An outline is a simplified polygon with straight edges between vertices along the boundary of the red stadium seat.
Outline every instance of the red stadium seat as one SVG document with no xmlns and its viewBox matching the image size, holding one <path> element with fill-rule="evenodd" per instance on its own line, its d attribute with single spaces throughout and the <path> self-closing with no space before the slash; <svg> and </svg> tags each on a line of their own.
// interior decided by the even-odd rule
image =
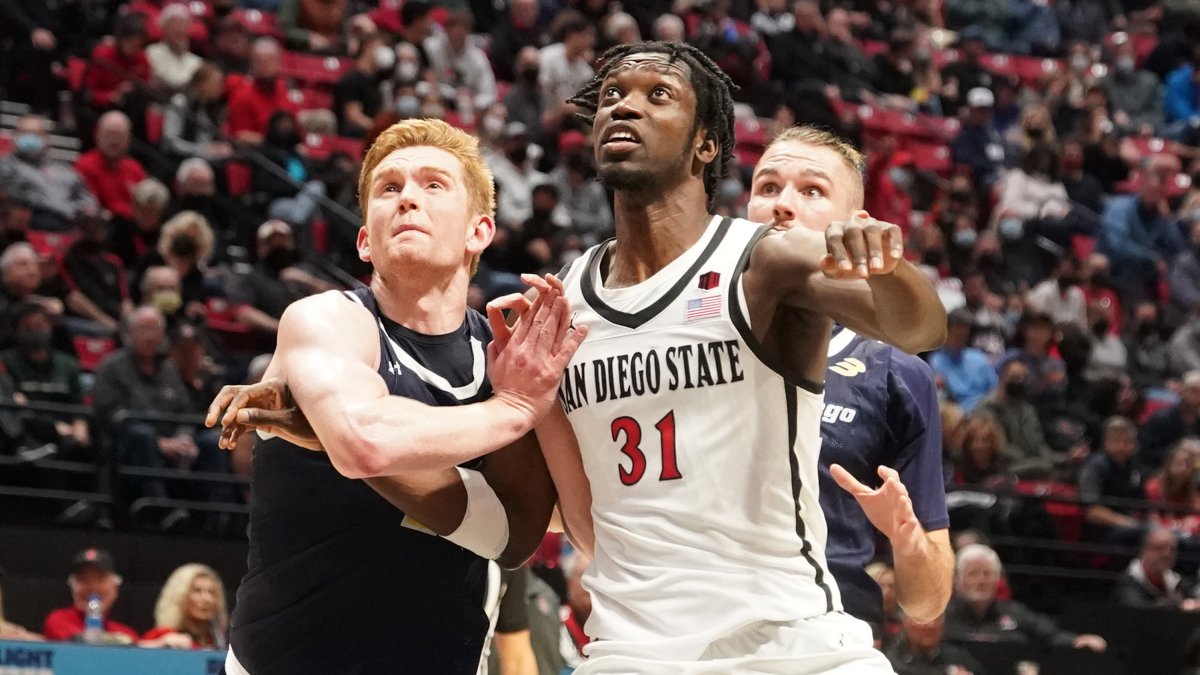
<svg viewBox="0 0 1200 675">
<path fill-rule="evenodd" d="M 260 36 L 270 36 L 281 40 L 284 36 L 278 25 L 276 17 L 274 13 L 251 9 L 239 9 L 234 10 L 232 15 L 251 32 Z"/>
<path fill-rule="evenodd" d="M 286 77 L 302 82 L 313 84 L 333 85 L 354 65 L 350 59 L 330 56 L 324 56 L 285 51 L 282 60 L 282 74 Z"/>
<path fill-rule="evenodd" d="M 950 146 L 944 143 L 934 143 L 910 140 L 904 145 L 912 156 L 914 163 L 919 169 L 932 172 L 944 176 L 949 176 L 954 167 L 953 158 Z"/>
<path fill-rule="evenodd" d="M 150 105 L 146 111 L 146 127 L 147 141 L 158 146 L 162 139 L 164 116 L 162 111 L 158 106 Z"/>
<path fill-rule="evenodd" d="M 229 193 L 233 196 L 241 196 L 249 194 L 252 189 L 252 171 L 249 165 L 244 163 L 231 161 L 226 165 L 226 175 Z"/>
<path fill-rule="evenodd" d="M 0 157 L 6 156 L 12 152 L 14 145 L 14 141 L 6 131 L 5 133 L 0 133 Z"/>
<path fill-rule="evenodd" d="M 81 336 L 74 336 L 72 341 L 81 369 L 87 372 L 94 372 L 107 355 L 116 350 L 117 344 L 113 338 Z"/>
<path fill-rule="evenodd" d="M 224 298 L 210 298 L 206 305 L 206 312 L 207 324 L 221 339 L 226 349 L 234 351 L 249 351 L 256 349 L 256 336 L 254 328 L 240 320 L 239 313 L 243 305 L 235 304 Z"/>
<path fill-rule="evenodd" d="M 50 232 L 38 230 L 27 230 L 26 239 L 40 256 L 47 257 L 54 257 L 65 251 L 75 240 L 77 233 L 73 232 Z"/>
</svg>

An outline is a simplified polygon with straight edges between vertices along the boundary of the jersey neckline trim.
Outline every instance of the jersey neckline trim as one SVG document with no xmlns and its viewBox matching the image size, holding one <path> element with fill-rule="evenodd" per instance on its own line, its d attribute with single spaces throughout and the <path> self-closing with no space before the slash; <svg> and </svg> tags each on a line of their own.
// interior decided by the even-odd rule
<svg viewBox="0 0 1200 675">
<path fill-rule="evenodd" d="M 603 318 L 613 324 L 632 329 L 637 329 L 658 315 L 679 296 L 715 251 L 731 227 L 732 219 L 728 217 L 723 217 L 715 232 L 702 252 L 692 264 L 668 290 L 654 302 L 641 310 L 631 313 L 621 311 L 610 306 L 601 299 L 592 280 L 598 277 L 597 270 L 603 255 L 612 239 L 594 248 L 581 275 L 580 286 L 584 301 Z"/>
</svg>

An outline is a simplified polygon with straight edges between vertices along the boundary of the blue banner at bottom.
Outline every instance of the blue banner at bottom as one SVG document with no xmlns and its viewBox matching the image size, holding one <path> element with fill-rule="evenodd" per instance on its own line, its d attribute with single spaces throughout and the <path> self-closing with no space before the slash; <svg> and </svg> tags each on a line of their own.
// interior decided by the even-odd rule
<svg viewBox="0 0 1200 675">
<path fill-rule="evenodd" d="M 69 643 L 0 641 L 0 675 L 165 675 L 218 675 L 224 663 L 224 652 L 192 650 L 145 649 L 129 646 L 94 646 Z"/>
</svg>

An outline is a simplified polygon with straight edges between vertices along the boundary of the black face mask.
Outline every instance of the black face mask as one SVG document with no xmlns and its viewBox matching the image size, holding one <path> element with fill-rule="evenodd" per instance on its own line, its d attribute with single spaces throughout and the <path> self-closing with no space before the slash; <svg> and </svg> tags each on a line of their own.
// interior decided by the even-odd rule
<svg viewBox="0 0 1200 675">
<path fill-rule="evenodd" d="M 24 351 L 31 352 L 45 350 L 50 346 L 52 339 L 52 332 L 48 330 L 31 330 L 19 330 L 15 335 L 16 342 Z"/>
<path fill-rule="evenodd" d="M 941 249 L 928 249 L 923 256 L 923 261 L 925 264 L 936 268 L 941 267 L 945 260 L 945 251 Z"/>
<path fill-rule="evenodd" d="M 1100 319 L 1093 323 L 1092 326 L 1093 334 L 1099 337 L 1105 335 L 1109 330 L 1111 323 L 1108 319 Z"/>
<path fill-rule="evenodd" d="M 1017 400 L 1024 399 L 1027 394 L 1027 383 L 1023 380 L 1013 380 L 1005 383 L 1004 389 L 1006 398 Z"/>
<path fill-rule="evenodd" d="M 1112 284 L 1110 274 L 1105 273 L 1092 274 L 1091 281 L 1092 286 L 1106 288 L 1110 288 Z"/>
<path fill-rule="evenodd" d="M 587 173 L 591 167 L 587 157 L 581 154 L 571 154 L 566 157 L 565 164 L 569 170 L 580 173 Z"/>
<path fill-rule="evenodd" d="M 1059 290 L 1065 292 L 1071 287 L 1077 285 L 1078 281 L 1072 277 L 1062 277 L 1057 280 Z"/>
<path fill-rule="evenodd" d="M 514 164 L 519 165 L 524 163 L 528 156 L 527 147 L 523 146 L 521 147 L 509 150 L 506 153 L 507 158 Z"/>
<path fill-rule="evenodd" d="M 521 79 L 531 85 L 535 85 L 539 82 L 540 71 L 536 68 L 530 68 L 521 72 Z"/>
<path fill-rule="evenodd" d="M 294 250 L 289 248 L 276 248 L 269 251 L 262 259 L 262 263 L 265 269 L 269 271 L 272 275 L 277 276 L 284 269 L 293 265 L 296 261 L 297 256 Z"/>
<path fill-rule="evenodd" d="M 1135 333 L 1140 340 L 1145 340 L 1151 337 L 1157 336 L 1159 333 L 1159 327 L 1153 322 L 1145 322 L 1137 325 Z"/>
<path fill-rule="evenodd" d="M 195 256 L 198 250 L 198 245 L 196 241 L 191 235 L 181 234 L 174 237 L 170 242 L 169 249 L 172 255 L 182 258 L 190 258 Z"/>
</svg>

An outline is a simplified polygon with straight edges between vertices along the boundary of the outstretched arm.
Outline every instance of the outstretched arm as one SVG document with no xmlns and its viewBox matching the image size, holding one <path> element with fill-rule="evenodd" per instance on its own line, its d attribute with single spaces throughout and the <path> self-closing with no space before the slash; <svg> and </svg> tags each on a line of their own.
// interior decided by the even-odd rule
<svg viewBox="0 0 1200 675">
<path fill-rule="evenodd" d="M 943 343 L 946 330 L 945 310 L 932 284 L 917 268 L 903 259 L 903 235 L 897 226 L 870 218 L 865 211 L 858 211 L 850 221 L 831 223 L 824 235 L 804 228 L 794 228 L 785 232 L 767 234 L 756 246 L 744 276 L 744 283 L 751 306 L 763 302 L 809 310 L 827 316 L 857 332 L 880 339 L 913 354 L 937 348 Z"/>
</svg>

